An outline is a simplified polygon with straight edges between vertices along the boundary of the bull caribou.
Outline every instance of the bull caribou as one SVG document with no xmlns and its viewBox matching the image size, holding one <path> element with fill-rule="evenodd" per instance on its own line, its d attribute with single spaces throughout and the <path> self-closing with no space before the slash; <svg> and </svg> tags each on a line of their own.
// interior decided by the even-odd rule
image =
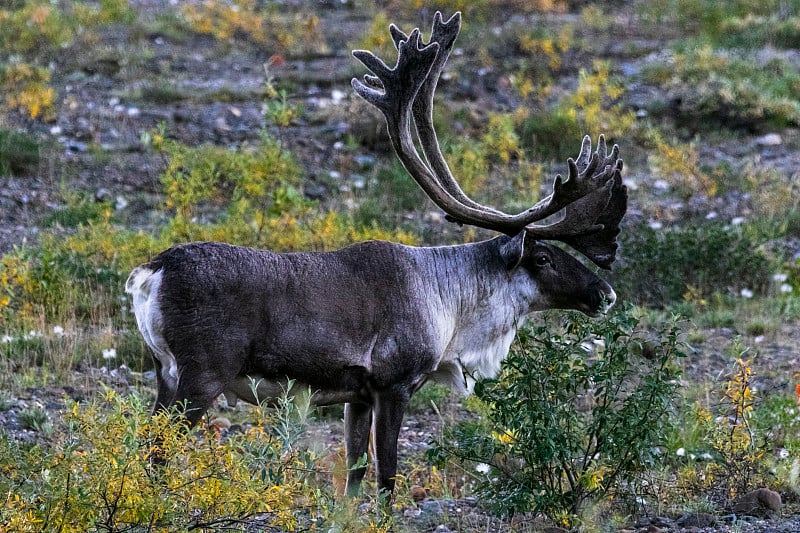
<svg viewBox="0 0 800 533">
<path fill-rule="evenodd" d="M 399 55 L 393 69 L 369 51 L 352 52 L 373 74 L 351 82 L 356 93 L 384 113 L 392 146 L 408 173 L 451 221 L 497 231 L 499 235 L 486 241 L 452 246 L 415 247 L 389 242 L 367 241 L 332 252 L 280 253 L 213 242 L 195 242 L 174 246 L 132 271 L 127 283 L 138 327 L 154 357 L 158 386 L 155 411 L 181 405 L 188 424 L 195 424 L 220 394 L 256 403 L 280 394 L 290 379 L 296 388 L 311 389 L 314 405 L 344 403 L 346 459 L 352 468 L 367 451 L 372 430 L 379 489 L 392 492 L 397 465 L 397 440 L 408 399 L 429 380 L 444 382 L 465 393 L 471 389 L 473 376 L 493 376 L 506 356 L 518 328 L 530 313 L 547 309 L 574 309 L 593 316 L 607 310 L 617 298 L 611 286 L 569 253 L 547 241 L 562 241 L 602 268 L 609 269 L 616 256 L 619 223 L 626 210 L 627 193 L 621 177 L 622 164 L 616 144 L 609 154 L 602 134 L 594 153 L 587 135 L 576 160 L 568 159 L 568 178 L 556 176 L 551 194 L 520 214 L 508 214 L 473 201 L 460 188 L 441 153 L 432 118 L 434 91 L 460 29 L 459 12 L 446 21 L 436 12 L 429 44 L 423 42 L 418 28 L 407 35 L 393 25 L 389 28 Z M 357 466 L 348 470 L 347 493 L 357 494 L 366 469 Z M 563 218 L 549 224 L 534 224 L 563 211 Z M 421 152 L 416 150 L 411 121 Z"/>
</svg>

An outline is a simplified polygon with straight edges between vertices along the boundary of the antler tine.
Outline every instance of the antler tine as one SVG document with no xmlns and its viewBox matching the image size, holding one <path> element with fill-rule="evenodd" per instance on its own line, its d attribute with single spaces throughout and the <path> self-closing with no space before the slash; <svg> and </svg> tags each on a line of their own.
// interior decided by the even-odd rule
<svg viewBox="0 0 800 533">
<path fill-rule="evenodd" d="M 488 218 L 484 209 L 459 202 L 444 188 L 434 172 L 420 158 L 416 150 L 411 133 L 411 109 L 416 96 L 438 56 L 439 45 L 436 41 L 422 47 L 419 30 L 415 29 L 406 39 L 400 38 L 402 33 L 396 29 L 392 32 L 398 39 L 398 58 L 395 68 L 390 68 L 371 52 L 360 50 L 353 51 L 353 55 L 376 75 L 365 77 L 364 83 L 354 78 L 351 83 L 356 93 L 383 112 L 386 119 L 390 138 L 394 149 L 404 166 L 433 202 L 452 218 L 460 222 L 515 235 L 530 221 L 494 212 Z"/>
<path fill-rule="evenodd" d="M 366 100 L 384 113 L 395 113 L 401 109 L 404 102 L 412 102 L 419 88 L 425 80 L 436 57 L 439 46 L 435 42 L 420 48 L 420 31 L 416 28 L 406 41 L 401 42 L 399 47 L 397 64 L 394 69 L 390 68 L 379 58 L 371 52 L 363 50 L 356 50 L 352 52 L 375 76 L 365 76 L 365 84 L 354 78 L 351 83 L 355 91 Z M 384 92 L 375 89 L 376 79 L 381 82 Z M 404 80 L 398 79 L 401 72 Z"/>
<path fill-rule="evenodd" d="M 570 178 L 565 182 L 557 175 L 553 194 L 542 202 L 546 206 L 565 204 L 565 215 L 561 221 L 545 226 L 529 226 L 526 231 L 535 238 L 559 240 L 571 246 L 602 268 L 608 269 L 614 261 L 617 247 L 616 238 L 619 232 L 619 224 L 627 208 L 627 189 L 623 183 L 621 175 L 623 161 L 619 157 L 619 147 L 615 144 L 608 155 L 604 136 L 600 135 L 597 149 L 590 157 L 591 142 L 588 136 L 584 138 L 579 156 L 576 161 L 569 160 Z M 573 195 L 579 196 L 570 202 Z"/>
<path fill-rule="evenodd" d="M 393 70 L 370 51 L 356 50 L 352 54 L 376 75 L 365 75 L 363 83 L 355 78 L 351 82 L 354 89 L 360 96 L 380 110 L 385 116 L 391 141 L 398 156 L 405 167 L 430 198 L 447 213 L 466 223 L 494 229 L 495 224 L 481 220 L 477 209 L 461 205 L 441 184 L 429 167 L 419 157 L 411 136 L 410 119 L 411 109 L 420 87 L 425 81 L 438 54 L 440 44 L 433 42 L 421 47 L 420 32 L 416 28 L 408 37 L 395 27 L 392 31 L 398 50 L 397 64 Z"/>
<path fill-rule="evenodd" d="M 588 164 L 592 155 L 591 148 L 591 139 L 589 135 L 585 135 L 582 141 L 580 152 L 575 162 L 576 165 L 581 166 L 585 168 Z M 604 140 L 602 134 L 600 139 Z M 599 141 L 598 144 L 599 146 L 601 141 Z"/>
<path fill-rule="evenodd" d="M 603 158 L 605 160 L 607 156 L 607 150 L 606 146 L 605 137 L 603 134 L 600 134 L 598 141 L 597 153 L 599 157 Z"/>
<path fill-rule="evenodd" d="M 434 14 L 430 42 L 439 44 L 440 50 L 427 78 L 413 103 L 412 111 L 420 144 L 426 161 L 441 185 L 454 199 L 467 206 L 484 211 L 499 212 L 490 207 L 475 202 L 464 193 L 453 176 L 441 151 L 438 139 L 433 124 L 433 100 L 438 81 L 443 71 L 461 27 L 461 12 L 456 12 L 445 22 L 440 11 Z M 395 46 L 408 38 L 404 32 L 392 24 L 389 29 Z"/>
</svg>

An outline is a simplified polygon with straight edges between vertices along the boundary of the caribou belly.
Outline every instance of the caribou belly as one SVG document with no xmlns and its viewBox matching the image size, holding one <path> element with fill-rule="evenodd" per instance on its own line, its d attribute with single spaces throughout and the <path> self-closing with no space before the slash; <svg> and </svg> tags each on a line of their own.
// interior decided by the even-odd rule
<svg viewBox="0 0 800 533">
<path fill-rule="evenodd" d="M 257 374 L 252 375 L 239 376 L 229 384 L 223 393 L 229 407 L 233 407 L 239 399 L 248 403 L 255 404 L 263 403 L 274 404 L 277 399 L 285 394 L 293 397 L 304 394 L 311 394 L 311 404 L 319 406 L 361 401 L 363 399 L 356 392 L 343 390 L 315 390 L 307 384 L 293 380 L 290 388 L 288 379 L 277 380 L 273 379 L 267 379 Z"/>
</svg>

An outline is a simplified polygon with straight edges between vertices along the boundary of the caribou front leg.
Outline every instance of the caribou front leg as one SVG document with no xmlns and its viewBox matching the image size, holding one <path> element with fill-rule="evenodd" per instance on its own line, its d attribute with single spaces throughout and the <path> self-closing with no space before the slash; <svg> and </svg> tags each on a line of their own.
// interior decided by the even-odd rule
<svg viewBox="0 0 800 533">
<path fill-rule="evenodd" d="M 410 398 L 410 394 L 405 388 L 395 387 L 377 394 L 374 402 L 375 432 L 375 449 L 379 490 L 383 493 L 390 494 L 394 491 L 397 466 L 397 443 L 404 413 Z"/>
</svg>

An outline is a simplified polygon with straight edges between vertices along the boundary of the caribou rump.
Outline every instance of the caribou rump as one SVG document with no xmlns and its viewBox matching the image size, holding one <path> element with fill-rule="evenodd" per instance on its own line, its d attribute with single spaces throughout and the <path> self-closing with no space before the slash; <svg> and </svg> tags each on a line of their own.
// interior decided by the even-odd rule
<svg viewBox="0 0 800 533">
<path fill-rule="evenodd" d="M 352 52 L 373 74 L 352 82 L 355 92 L 384 113 L 393 148 L 408 172 L 452 221 L 498 231 L 501 235 L 482 242 L 442 247 L 412 247 L 389 242 L 363 242 L 333 252 L 279 253 L 212 242 L 196 242 L 174 246 L 133 270 L 126 284 L 139 328 L 155 359 L 158 388 L 155 411 L 180 405 L 189 424 L 195 424 L 221 393 L 229 400 L 263 401 L 281 394 L 291 379 L 295 389 L 310 388 L 315 405 L 345 403 L 345 441 L 348 466 L 356 465 L 367 451 L 372 430 L 379 489 L 392 492 L 397 465 L 397 441 L 404 411 L 412 395 L 429 379 L 444 382 L 465 393 L 471 389 L 473 376 L 493 376 L 506 356 L 518 327 L 531 312 L 554 308 L 578 310 L 593 316 L 608 309 L 617 298 L 612 288 L 579 260 L 547 240 L 563 241 L 602 268 L 609 269 L 616 256 L 619 223 L 626 210 L 627 193 L 621 177 L 622 162 L 616 144 L 609 154 L 602 136 L 594 153 L 587 135 L 576 160 L 568 160 L 568 178 L 555 177 L 552 194 L 522 213 L 511 215 L 473 201 L 459 187 L 441 153 L 432 120 L 433 94 L 461 25 L 459 12 L 445 22 L 437 11 L 429 44 L 422 43 L 418 28 L 408 36 L 393 25 L 389 27 L 399 54 L 394 69 L 366 50 Z M 357 494 L 366 469 L 359 466 L 348 471 L 347 493 Z M 562 211 L 562 220 L 546 225 L 533 224 Z M 423 157 L 415 149 L 412 120 Z"/>
</svg>

